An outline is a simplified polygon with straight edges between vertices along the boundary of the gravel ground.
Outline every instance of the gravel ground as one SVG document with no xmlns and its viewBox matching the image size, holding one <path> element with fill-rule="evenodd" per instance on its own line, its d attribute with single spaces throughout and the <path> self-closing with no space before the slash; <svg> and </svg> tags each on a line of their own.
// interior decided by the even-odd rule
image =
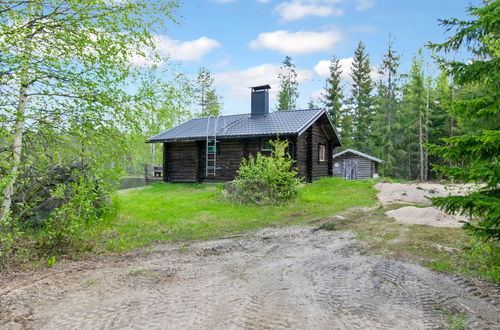
<svg viewBox="0 0 500 330">
<path fill-rule="evenodd" d="M 354 235 L 347 231 L 314 231 L 309 227 L 270 228 L 251 235 L 184 245 L 164 243 L 123 256 L 107 256 L 90 260 L 57 264 L 51 269 L 13 274 L 0 279 L 0 329 L 98 329 L 277 329 L 281 328 L 308 329 L 415 329 L 448 327 L 448 315 L 462 315 L 466 326 L 474 329 L 499 327 L 500 321 L 499 288 L 489 284 L 455 275 L 440 273 L 412 264 L 388 260 L 363 254 Z"/>
</svg>

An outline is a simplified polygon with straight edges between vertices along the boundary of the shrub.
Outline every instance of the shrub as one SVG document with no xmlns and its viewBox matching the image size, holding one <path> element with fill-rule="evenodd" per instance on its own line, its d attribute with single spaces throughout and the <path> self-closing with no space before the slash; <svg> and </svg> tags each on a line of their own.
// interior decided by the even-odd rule
<svg viewBox="0 0 500 330">
<path fill-rule="evenodd" d="M 288 141 L 275 140 L 270 142 L 273 147 L 271 156 L 265 156 L 259 153 L 255 157 L 251 156 L 247 159 L 243 159 L 233 184 L 234 188 L 233 198 L 242 203 L 256 203 L 261 204 L 278 203 L 291 200 L 297 196 L 297 188 L 301 181 L 297 176 L 297 172 L 293 166 L 293 161 L 287 151 Z"/>
</svg>

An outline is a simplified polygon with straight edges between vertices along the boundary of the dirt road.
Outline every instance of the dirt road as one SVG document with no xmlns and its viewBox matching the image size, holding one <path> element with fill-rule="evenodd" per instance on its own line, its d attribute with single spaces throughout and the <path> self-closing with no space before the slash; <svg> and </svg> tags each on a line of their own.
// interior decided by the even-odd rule
<svg viewBox="0 0 500 330">
<path fill-rule="evenodd" d="M 450 321 L 463 322 L 470 328 L 494 328 L 500 324 L 499 289 L 458 276 L 438 273 L 416 265 L 383 259 L 363 254 L 353 234 L 346 231 L 314 231 L 310 228 L 302 228 L 268 229 L 249 236 L 190 244 L 185 246 L 172 243 L 160 244 L 148 250 L 113 258 L 107 257 L 99 261 L 72 262 L 33 274 L 0 281 L 0 328 L 81 329 L 113 328 L 118 329 L 270 329 L 286 328 L 307 329 L 415 329 L 448 327 Z"/>
</svg>

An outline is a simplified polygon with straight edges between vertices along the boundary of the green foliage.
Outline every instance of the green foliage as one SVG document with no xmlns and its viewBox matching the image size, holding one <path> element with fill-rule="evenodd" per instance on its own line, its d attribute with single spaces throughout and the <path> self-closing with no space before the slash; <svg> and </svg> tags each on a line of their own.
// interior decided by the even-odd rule
<svg viewBox="0 0 500 330">
<path fill-rule="evenodd" d="M 354 54 L 354 58 L 350 75 L 353 81 L 351 89 L 351 98 L 349 99 L 349 103 L 353 124 L 353 147 L 365 151 L 366 135 L 371 133 L 373 113 L 373 100 L 372 95 L 373 87 L 373 82 L 370 75 L 371 73 L 371 69 L 369 57 L 363 42 L 359 42 Z"/>
<path fill-rule="evenodd" d="M 197 102 L 200 107 L 200 111 L 199 116 L 201 117 L 216 116 L 220 115 L 222 107 L 222 98 L 216 94 L 216 90 L 213 86 L 214 81 L 209 70 L 203 67 L 199 69 L 198 75 L 195 82 L 195 98 Z"/>
<path fill-rule="evenodd" d="M 380 169 L 381 176 L 395 176 L 395 170 L 398 165 L 398 156 L 397 151 L 399 135 L 397 131 L 398 126 L 396 119 L 399 115 L 400 103 L 398 96 L 400 89 L 399 83 L 400 77 L 398 70 L 400 58 L 394 48 L 391 37 L 388 42 L 387 52 L 384 55 L 379 71 L 381 78 L 377 85 L 377 94 L 374 100 L 374 116 L 372 126 L 372 132 L 369 138 L 368 146 L 367 150 L 377 157 L 386 161 Z"/>
<path fill-rule="evenodd" d="M 99 218 L 106 208 L 105 196 L 113 190 L 112 183 L 120 176 L 127 161 L 127 135 L 140 120 L 142 125 L 152 127 L 144 120 L 152 118 L 151 109 L 158 111 L 156 118 L 167 120 L 163 114 L 171 111 L 151 105 L 156 96 L 148 89 L 141 89 L 136 100 L 125 91 L 131 80 L 140 80 L 141 71 L 132 64 L 138 59 L 161 60 L 154 51 L 153 33 L 161 33 L 165 22 L 171 21 L 173 11 L 178 5 L 176 1 L 151 2 L 135 1 L 25 1 L 20 0 L 0 3 L 0 32 L 2 36 L 0 70 L 0 180 L 2 195 L 0 236 L 2 259 L 18 251 L 25 244 L 30 246 L 35 235 L 41 254 L 79 246 L 85 225 Z M 80 169 L 70 175 L 64 171 L 53 180 L 54 169 L 63 169 L 81 163 Z M 162 86 L 161 94 L 171 92 Z M 42 205 L 47 212 L 39 212 Z M 144 48 L 153 50 L 146 54 Z"/>
<path fill-rule="evenodd" d="M 297 196 L 297 186 L 300 184 L 301 180 L 297 178 L 297 172 L 293 166 L 293 161 L 287 151 L 288 143 L 287 141 L 274 140 L 276 141 L 269 141 L 273 148 L 271 156 L 265 156 L 259 153 L 255 158 L 251 155 L 248 159 L 243 159 L 238 172 L 237 176 L 233 182 L 235 191 L 232 197 L 239 202 L 244 203 L 256 203 L 260 204 L 277 203 L 291 200 Z"/>
<path fill-rule="evenodd" d="M 61 184 L 55 187 L 52 198 L 64 199 L 65 203 L 55 210 L 51 212 L 45 223 L 39 243 L 40 249 L 44 253 L 60 253 L 73 250 L 85 249 L 89 237 L 86 237 L 86 229 L 92 225 L 96 225 L 101 221 L 108 202 L 102 188 L 102 184 L 97 179 L 80 176 L 77 181 L 67 184 Z"/>
<path fill-rule="evenodd" d="M 469 94 L 467 98 L 450 102 L 450 112 L 458 118 L 458 122 L 473 122 L 474 128 L 443 140 L 445 144 L 430 146 L 431 152 L 443 158 L 448 163 L 434 168 L 452 179 L 468 182 L 475 182 L 482 185 L 479 189 L 464 196 L 453 196 L 433 199 L 434 204 L 449 213 L 460 213 L 474 219 L 463 227 L 476 236 L 488 240 L 500 240 L 500 164 L 498 158 L 500 154 L 500 96 L 498 85 L 500 78 L 500 19 L 498 14 L 500 10 L 500 1 L 485 1 L 483 7 L 477 8 L 471 7 L 468 11 L 475 19 L 464 21 L 454 19 L 441 21 L 447 30 L 455 30 L 455 34 L 451 36 L 442 44 L 428 44 L 434 51 L 455 52 L 465 45 L 475 56 L 474 60 L 464 62 L 441 60 L 441 66 L 453 75 L 454 82 L 464 87 L 480 86 L 478 93 Z"/>
<path fill-rule="evenodd" d="M 340 128 L 341 119 L 346 115 L 344 110 L 342 108 L 343 97 L 342 84 L 341 86 L 342 78 L 341 79 L 342 72 L 341 67 L 338 58 L 334 55 L 330 61 L 329 70 L 330 75 L 326 81 L 325 91 L 323 97 L 323 101 L 331 121 L 335 128 Z"/>
<path fill-rule="evenodd" d="M 120 132 L 123 140 L 122 144 L 126 153 L 124 159 L 120 159 L 119 163 L 125 165 L 125 171 L 129 174 L 144 174 L 144 164 L 162 164 L 162 149 L 156 144 L 145 144 L 144 141 L 161 132 L 171 128 L 192 117 L 192 113 L 189 109 L 192 105 L 194 93 L 194 87 L 192 83 L 185 75 L 171 72 L 176 77 L 171 81 L 165 81 L 164 76 L 168 73 L 166 68 L 161 69 L 154 67 L 145 70 L 139 81 L 139 87 L 137 91 L 132 97 L 132 101 L 128 107 L 130 124 Z"/>
<path fill-rule="evenodd" d="M 398 168 L 400 177 L 404 177 L 413 180 L 417 179 L 424 180 L 419 169 L 426 170 L 422 168 L 423 157 L 420 152 L 420 148 L 425 141 L 422 140 L 425 133 L 425 115 L 427 111 L 426 104 L 426 98 L 425 79 L 423 69 L 423 63 L 422 54 L 420 51 L 418 56 L 414 57 L 412 61 L 412 65 L 403 88 L 403 92 L 402 105 L 398 120 L 399 125 L 398 132 L 401 135 L 399 143 L 400 147 L 404 152 L 406 160 L 403 165 Z"/>
<path fill-rule="evenodd" d="M 281 111 L 286 110 L 292 110 L 296 109 L 296 102 L 299 95 L 298 91 L 298 87 L 297 74 L 295 65 L 292 61 L 291 57 L 286 56 L 283 62 L 281 67 L 281 71 L 278 76 L 280 83 L 280 89 L 278 93 L 278 99 L 277 110 Z"/>
<path fill-rule="evenodd" d="M 49 268 L 53 266 L 54 264 L 55 266 L 56 261 L 56 257 L 54 256 L 50 256 L 52 257 L 49 257 L 47 261 L 47 265 Z"/>
</svg>

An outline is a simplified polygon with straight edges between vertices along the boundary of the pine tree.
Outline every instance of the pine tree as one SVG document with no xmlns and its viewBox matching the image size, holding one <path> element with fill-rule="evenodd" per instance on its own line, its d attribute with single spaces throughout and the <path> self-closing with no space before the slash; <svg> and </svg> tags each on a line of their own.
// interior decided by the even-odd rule
<svg viewBox="0 0 500 330">
<path fill-rule="evenodd" d="M 296 68 L 292 61 L 291 57 L 286 56 L 283 62 L 281 67 L 281 71 L 278 76 L 280 81 L 280 89 L 278 93 L 278 99 L 277 110 L 282 111 L 287 110 L 291 110 L 296 108 L 296 102 L 299 96 L 298 89 L 298 85 Z"/>
<path fill-rule="evenodd" d="M 458 119 L 458 123 L 466 123 L 470 130 L 443 140 L 446 145 L 434 145 L 430 147 L 432 153 L 443 158 L 452 165 L 435 167 L 442 173 L 455 180 L 482 184 L 480 188 L 463 196 L 452 196 L 434 199 L 434 204 L 451 214 L 458 213 L 474 218 L 463 227 L 482 239 L 500 240 L 500 121 L 500 93 L 497 85 L 500 80 L 500 19 L 498 13 L 500 9 L 500 1 L 486 0 L 481 8 L 470 7 L 467 12 L 475 18 L 464 21 L 453 19 L 440 21 L 447 31 L 456 31 L 445 42 L 438 44 L 428 44 L 431 49 L 447 53 L 459 51 L 465 45 L 474 56 L 473 60 L 463 62 L 442 60 L 442 68 L 450 72 L 456 84 L 468 88 L 479 86 L 476 92 L 461 100 L 453 100 L 450 104 L 451 111 Z"/>
<path fill-rule="evenodd" d="M 369 56 L 366 52 L 364 43 L 360 41 L 357 48 L 355 51 L 351 75 L 353 82 L 352 84 L 350 104 L 350 110 L 353 117 L 354 131 L 353 133 L 354 147 L 366 151 L 366 137 L 369 133 L 370 135 L 373 106 L 372 94 L 373 86 L 373 82 L 370 75 L 371 71 Z"/>
<path fill-rule="evenodd" d="M 200 116 L 203 117 L 212 116 L 216 116 L 220 115 L 222 104 L 221 97 L 217 95 L 215 88 L 213 86 L 214 81 L 209 70 L 203 67 L 199 69 L 198 75 L 195 82 L 196 86 L 195 92 L 196 96 L 196 100 L 200 108 Z"/>
<path fill-rule="evenodd" d="M 329 71 L 330 74 L 326 81 L 325 90 L 323 96 L 323 102 L 329 114 L 330 119 L 336 128 L 340 128 L 340 124 L 342 115 L 342 104 L 343 96 L 342 87 L 341 83 L 342 83 L 341 77 L 342 73 L 341 67 L 338 59 L 336 56 L 332 56 L 332 59 L 330 60 Z"/>
</svg>

